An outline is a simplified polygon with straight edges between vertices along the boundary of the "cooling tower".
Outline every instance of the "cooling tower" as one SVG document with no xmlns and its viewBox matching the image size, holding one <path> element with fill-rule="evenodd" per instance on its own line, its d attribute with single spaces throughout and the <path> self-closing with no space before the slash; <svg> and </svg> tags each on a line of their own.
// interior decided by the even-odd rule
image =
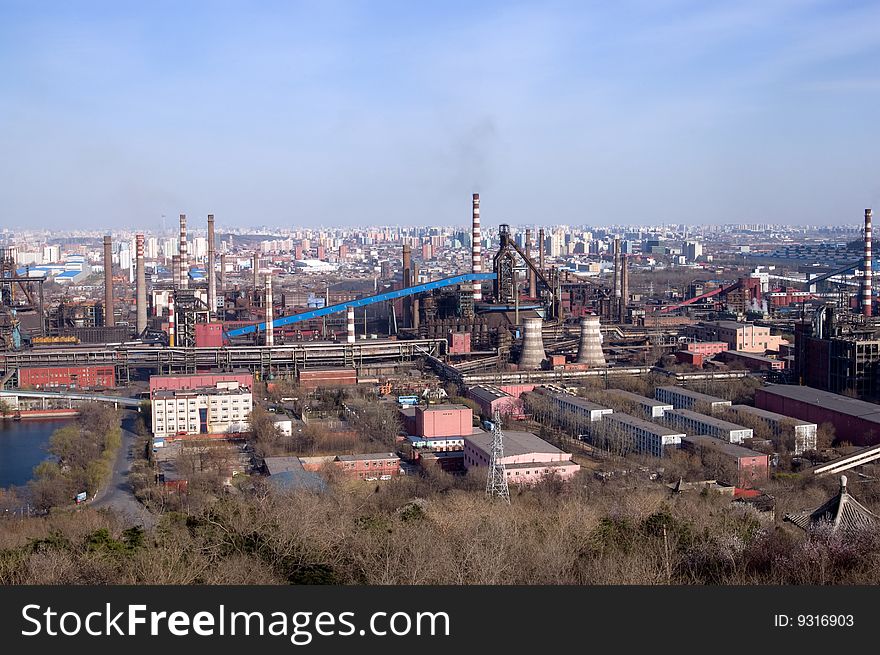
<svg viewBox="0 0 880 655">
<path fill-rule="evenodd" d="M 586 364 L 591 367 L 604 368 L 607 366 L 602 349 L 602 336 L 600 330 L 600 320 L 599 316 L 588 316 L 581 319 L 580 343 L 576 362 L 580 364 Z"/>
<path fill-rule="evenodd" d="M 538 317 L 524 319 L 524 331 L 522 352 L 519 364 L 520 369 L 529 370 L 538 370 L 546 357 L 543 342 L 542 330 L 543 324 L 543 319 Z"/>
</svg>

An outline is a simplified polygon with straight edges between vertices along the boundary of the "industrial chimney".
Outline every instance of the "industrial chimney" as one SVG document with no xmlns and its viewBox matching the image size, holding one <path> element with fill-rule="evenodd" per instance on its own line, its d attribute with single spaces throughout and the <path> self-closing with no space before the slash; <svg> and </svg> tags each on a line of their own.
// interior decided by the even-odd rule
<svg viewBox="0 0 880 655">
<path fill-rule="evenodd" d="M 178 249 L 180 257 L 180 279 L 179 284 L 180 288 L 188 288 L 189 274 L 189 263 L 187 241 L 186 214 L 180 214 L 179 218 L 180 224 L 179 244 Z"/>
<path fill-rule="evenodd" d="M 626 321 L 626 311 L 629 299 L 629 288 L 627 255 L 622 253 L 621 254 L 621 296 L 619 308 L 619 322 L 622 323 Z"/>
<path fill-rule="evenodd" d="M 104 314 L 104 325 L 107 327 L 115 327 L 112 269 L 112 243 L 111 236 L 107 235 L 103 239 L 104 261 L 105 289 Z"/>
<path fill-rule="evenodd" d="M 225 293 L 226 289 L 226 254 L 222 253 L 220 259 L 219 286 L 221 293 Z"/>
<path fill-rule="evenodd" d="M 175 347 L 175 326 L 176 322 L 174 296 L 173 292 L 169 294 L 168 305 L 168 325 L 169 347 Z"/>
<path fill-rule="evenodd" d="M 864 250 L 863 274 L 862 283 L 862 300 L 863 314 L 867 317 L 871 317 L 873 309 L 872 286 L 872 209 L 865 209 Z"/>
<path fill-rule="evenodd" d="M 472 273 L 482 273 L 481 233 L 480 220 L 480 197 L 478 193 L 474 193 L 472 197 Z M 482 284 L 480 280 L 475 280 L 473 286 L 473 300 L 476 302 L 482 302 Z"/>
<path fill-rule="evenodd" d="M 347 309 L 347 343 L 355 343 L 355 315 L 354 308 L 350 305 Z"/>
<path fill-rule="evenodd" d="M 537 298 L 537 284 L 536 275 L 533 269 L 529 265 L 528 269 L 529 291 L 529 298 Z M 525 233 L 525 251 L 530 260 L 532 259 L 532 245 L 531 230 L 527 229 Z"/>
<path fill-rule="evenodd" d="M 272 324 L 274 321 L 274 314 L 271 272 L 265 275 L 265 320 L 266 324 L 265 335 L 265 346 L 274 346 L 274 329 Z"/>
<path fill-rule="evenodd" d="M 543 319 L 539 317 L 524 318 L 524 332 L 522 350 L 519 365 L 520 369 L 527 370 L 539 370 L 546 356 L 544 348 L 542 331 L 543 325 Z"/>
<path fill-rule="evenodd" d="M 585 364 L 595 368 L 606 368 L 606 363 L 602 349 L 602 336 L 600 330 L 600 318 L 596 315 L 591 315 L 583 318 L 580 324 L 580 340 L 578 353 L 576 362 L 580 364 Z"/>
<path fill-rule="evenodd" d="M 545 237 L 544 228 L 540 228 L 538 235 L 539 264 L 538 268 L 543 274 L 545 271 Z"/>
<path fill-rule="evenodd" d="M 181 270 L 180 255 L 172 255 L 172 284 L 175 289 L 180 288 L 181 284 L 180 280 L 181 276 Z"/>
<path fill-rule="evenodd" d="M 144 234 L 136 234 L 136 328 L 138 336 L 142 335 L 147 327 L 147 299 L 144 249 Z"/>
<path fill-rule="evenodd" d="M 619 307 L 621 292 L 620 253 L 620 238 L 616 236 L 613 242 L 613 295 L 617 307 L 615 310 L 616 312 Z"/>
<path fill-rule="evenodd" d="M 215 265 L 215 239 L 214 218 L 214 214 L 209 214 L 207 218 L 207 259 L 208 293 L 208 306 L 212 315 L 216 313 L 217 307 L 216 297 L 217 291 Z"/>
</svg>

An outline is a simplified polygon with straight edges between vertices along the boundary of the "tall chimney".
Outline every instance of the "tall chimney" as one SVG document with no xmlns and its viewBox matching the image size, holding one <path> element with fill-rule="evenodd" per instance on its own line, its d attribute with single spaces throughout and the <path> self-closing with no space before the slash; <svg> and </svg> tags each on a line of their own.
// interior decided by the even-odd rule
<svg viewBox="0 0 880 655">
<path fill-rule="evenodd" d="M 602 349 L 602 338 L 600 328 L 600 320 L 599 316 L 593 315 L 583 317 L 580 324 L 580 340 L 578 353 L 576 362 L 580 364 L 586 364 L 591 367 L 602 368 L 606 368 L 606 363 Z"/>
<path fill-rule="evenodd" d="M 621 294 L 621 289 L 620 284 L 621 280 L 620 269 L 620 237 L 615 236 L 613 244 L 613 296 L 617 305 L 619 305 Z"/>
<path fill-rule="evenodd" d="M 419 317 L 420 310 L 419 309 L 419 299 L 417 295 L 413 295 L 411 298 L 411 326 L 418 331 L 420 318 Z M 413 263 L 412 272 L 412 281 L 414 285 L 418 285 L 418 272 L 419 268 L 417 263 Z"/>
<path fill-rule="evenodd" d="M 115 327 L 112 269 L 112 243 L 111 236 L 107 235 L 103 239 L 104 259 L 105 289 L 104 312 L 104 325 L 107 327 Z"/>
<path fill-rule="evenodd" d="M 147 327 L 147 300 L 145 266 L 144 245 L 144 234 L 136 234 L 136 328 L 138 336 L 142 335 Z"/>
<path fill-rule="evenodd" d="M 472 194 L 472 273 L 482 273 L 481 231 L 480 220 L 480 197 L 478 193 Z M 480 280 L 475 280 L 473 286 L 473 300 L 476 302 L 482 302 L 482 284 Z"/>
<path fill-rule="evenodd" d="M 539 264 L 538 268 L 544 273 L 545 271 L 545 235 L 543 227 L 539 229 L 538 243 L 539 257 Z"/>
<path fill-rule="evenodd" d="M 180 260 L 180 288 L 188 288 L 189 274 L 189 263 L 187 241 L 186 214 L 180 214 L 179 220 L 180 220 L 179 250 Z"/>
<path fill-rule="evenodd" d="M 209 214 L 207 218 L 207 261 L 208 291 L 208 302 L 209 310 L 212 315 L 216 313 L 217 305 L 216 298 L 217 290 L 216 283 L 215 260 L 215 237 L 214 214 Z"/>
<path fill-rule="evenodd" d="M 862 280 L 862 298 L 863 314 L 867 317 L 871 317 L 873 312 L 872 283 L 872 209 L 868 208 L 865 212 L 864 247 L 863 277 Z"/>
<path fill-rule="evenodd" d="M 537 285 L 535 271 L 530 267 L 528 267 L 529 293 L 529 297 L 533 298 L 537 297 Z M 532 247 L 531 230 L 526 228 L 525 237 L 525 251 L 530 260 L 532 259 Z"/>
<path fill-rule="evenodd" d="M 180 288 L 181 269 L 180 256 L 178 255 L 172 255 L 172 284 L 175 289 Z"/>
<path fill-rule="evenodd" d="M 265 319 L 266 323 L 265 336 L 265 346 L 274 346 L 274 328 L 272 324 L 274 321 L 274 314 L 271 272 L 265 275 Z"/>
<path fill-rule="evenodd" d="M 347 343 L 355 343 L 355 315 L 354 308 L 350 305 L 347 309 Z"/>
<path fill-rule="evenodd" d="M 619 315 L 619 322 L 622 323 L 626 321 L 626 311 L 629 298 L 628 275 L 628 266 L 627 255 L 621 252 L 621 295 Z"/>
<path fill-rule="evenodd" d="M 168 325 L 169 347 L 175 347 L 175 326 L 176 322 L 174 297 L 174 293 L 172 291 L 169 295 L 168 304 Z"/>
</svg>

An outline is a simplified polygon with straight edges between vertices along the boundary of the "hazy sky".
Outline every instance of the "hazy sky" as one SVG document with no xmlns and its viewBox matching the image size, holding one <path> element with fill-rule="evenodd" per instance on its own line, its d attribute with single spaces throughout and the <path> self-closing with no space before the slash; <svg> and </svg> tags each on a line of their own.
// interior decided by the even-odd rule
<svg viewBox="0 0 880 655">
<path fill-rule="evenodd" d="M 98 227 L 136 225 L 152 228 L 184 211 L 198 228 L 208 212 L 216 213 L 218 225 L 467 224 L 472 191 L 480 191 L 485 223 L 859 222 L 865 207 L 880 204 L 880 2 L 733 1 L 551 2 L 412 1 L 304 2 L 45 2 L 0 0 L 0 226 Z"/>
</svg>

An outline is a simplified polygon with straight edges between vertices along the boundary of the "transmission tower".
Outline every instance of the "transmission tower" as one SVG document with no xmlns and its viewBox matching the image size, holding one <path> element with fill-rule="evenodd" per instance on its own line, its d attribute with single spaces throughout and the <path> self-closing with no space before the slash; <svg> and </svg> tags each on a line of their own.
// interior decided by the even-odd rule
<svg viewBox="0 0 880 655">
<path fill-rule="evenodd" d="M 493 417 L 492 428 L 492 443 L 491 458 L 487 480 L 486 493 L 490 496 L 500 498 L 509 504 L 510 500 L 509 490 L 505 467 L 502 461 L 503 457 L 503 434 L 501 428 L 501 420 L 500 413 L 496 412 Z"/>
</svg>

